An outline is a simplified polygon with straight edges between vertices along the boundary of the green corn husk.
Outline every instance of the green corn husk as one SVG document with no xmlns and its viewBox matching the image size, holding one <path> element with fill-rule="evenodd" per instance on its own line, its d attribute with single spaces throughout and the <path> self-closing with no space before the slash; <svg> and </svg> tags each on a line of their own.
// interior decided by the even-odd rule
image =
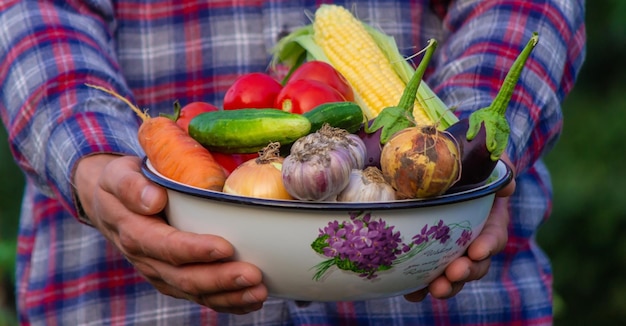
<svg viewBox="0 0 626 326">
<path fill-rule="evenodd" d="M 323 49 L 316 44 L 313 38 L 314 31 L 312 23 L 295 30 L 280 40 L 272 51 L 272 56 L 271 67 L 274 68 L 279 64 L 284 64 L 290 69 L 283 83 L 287 80 L 292 72 L 301 64 L 306 61 L 317 60 L 331 63 L 325 54 Z M 398 76 L 402 79 L 405 84 L 409 81 L 415 70 L 409 62 L 402 55 L 399 51 L 394 38 L 381 32 L 367 24 L 363 23 L 365 28 L 385 54 Z M 458 119 L 453 113 L 433 91 L 425 82 L 421 82 L 417 94 L 417 101 L 425 110 L 430 120 L 438 122 L 438 129 L 444 129 L 458 121 Z M 361 100 L 359 94 L 355 94 L 355 101 L 359 104 Z"/>
</svg>

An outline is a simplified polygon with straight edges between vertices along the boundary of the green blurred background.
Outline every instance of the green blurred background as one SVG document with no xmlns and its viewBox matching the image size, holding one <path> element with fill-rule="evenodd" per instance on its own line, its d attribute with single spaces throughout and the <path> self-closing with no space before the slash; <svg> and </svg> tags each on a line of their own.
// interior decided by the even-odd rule
<svg viewBox="0 0 626 326">
<path fill-rule="evenodd" d="M 626 197 L 619 186 L 626 183 L 626 174 L 620 171 L 626 161 L 626 146 L 620 143 L 626 136 L 626 74 L 626 1 L 622 0 L 587 1 L 588 52 L 585 65 L 575 88 L 564 104 L 565 123 L 562 138 L 546 160 L 553 173 L 555 197 L 552 217 L 540 230 L 538 240 L 552 259 L 555 278 L 555 325 L 626 325 L 626 262 Z M 0 257 L 0 325 L 15 324 L 13 297 L 15 242 L 23 178 L 11 158 L 4 129 L 0 129 Z"/>
</svg>

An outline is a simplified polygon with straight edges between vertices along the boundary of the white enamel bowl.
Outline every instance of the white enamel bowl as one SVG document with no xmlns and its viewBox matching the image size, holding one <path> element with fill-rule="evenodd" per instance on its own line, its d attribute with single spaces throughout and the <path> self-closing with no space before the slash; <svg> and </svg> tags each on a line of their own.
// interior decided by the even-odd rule
<svg viewBox="0 0 626 326">
<path fill-rule="evenodd" d="M 146 177 L 167 189 L 169 200 L 165 213 L 169 223 L 180 230 L 219 235 L 230 241 L 235 247 L 235 259 L 252 263 L 260 268 L 271 296 L 290 299 L 312 301 L 340 301 L 373 299 L 405 294 L 422 288 L 439 275 L 452 260 L 462 255 L 481 230 L 492 205 L 496 191 L 505 186 L 513 178 L 510 169 L 502 162 L 498 162 L 490 181 L 485 185 L 469 190 L 425 200 L 407 200 L 390 202 L 364 203 L 312 202 L 269 200 L 237 196 L 190 187 L 165 178 L 153 169 L 148 160 L 144 160 L 142 170 Z"/>
</svg>

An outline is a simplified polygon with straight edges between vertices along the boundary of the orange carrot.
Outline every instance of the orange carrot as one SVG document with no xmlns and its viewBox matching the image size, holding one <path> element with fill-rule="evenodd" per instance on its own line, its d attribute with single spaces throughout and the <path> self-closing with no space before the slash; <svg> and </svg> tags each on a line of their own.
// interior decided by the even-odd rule
<svg viewBox="0 0 626 326">
<path fill-rule="evenodd" d="M 142 111 L 127 99 L 113 91 L 99 86 L 86 84 L 87 86 L 98 89 L 116 97 L 126 103 L 143 121 L 138 131 L 138 140 L 150 162 L 159 173 L 171 179 L 191 186 L 218 191 L 222 191 L 226 176 L 223 168 L 215 160 L 209 151 L 189 135 L 172 120 L 165 117 L 150 117 L 147 113 Z"/>
</svg>

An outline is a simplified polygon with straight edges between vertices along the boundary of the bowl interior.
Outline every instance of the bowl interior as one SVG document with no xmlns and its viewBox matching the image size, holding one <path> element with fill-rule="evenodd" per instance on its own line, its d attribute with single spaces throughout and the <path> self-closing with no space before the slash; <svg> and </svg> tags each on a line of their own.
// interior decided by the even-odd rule
<svg viewBox="0 0 626 326">
<path fill-rule="evenodd" d="M 512 179 L 512 169 L 500 159 L 497 164 L 489 180 L 483 185 L 474 188 L 430 198 L 401 200 L 382 202 L 365 202 L 361 203 L 349 202 L 314 202 L 294 200 L 277 200 L 247 197 L 235 195 L 189 186 L 163 176 L 154 168 L 148 159 L 144 157 L 142 167 L 142 172 L 148 179 L 168 189 L 212 200 L 248 205 L 271 207 L 297 208 L 306 210 L 310 209 L 341 210 L 399 209 L 425 207 L 443 205 L 470 200 L 493 194 L 508 184 Z"/>
</svg>

